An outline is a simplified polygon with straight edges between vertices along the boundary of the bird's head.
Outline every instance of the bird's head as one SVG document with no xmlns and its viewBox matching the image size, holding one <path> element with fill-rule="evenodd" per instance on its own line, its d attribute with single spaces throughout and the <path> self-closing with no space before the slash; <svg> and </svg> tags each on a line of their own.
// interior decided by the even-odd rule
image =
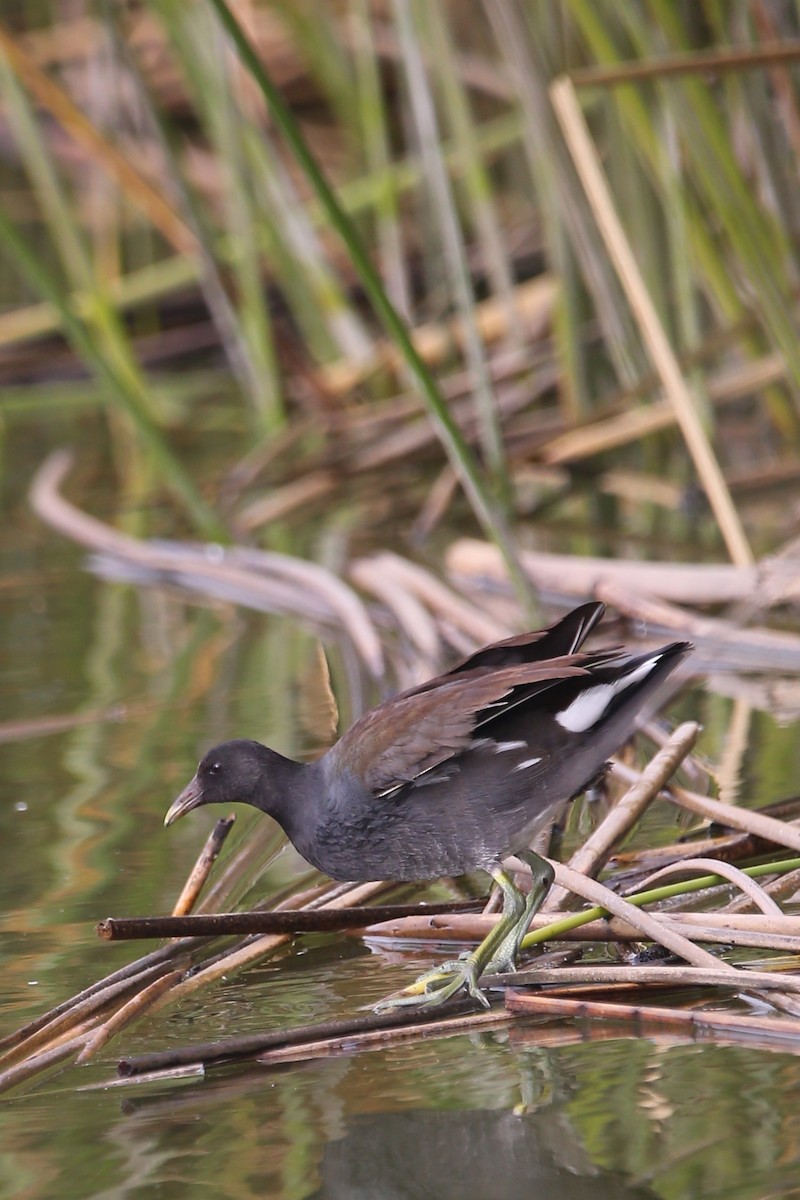
<svg viewBox="0 0 800 1200">
<path fill-rule="evenodd" d="M 255 741 L 235 740 L 221 744 L 208 751 L 200 762 L 193 778 L 170 807 L 163 822 L 168 826 L 191 810 L 207 804 L 240 802 L 258 805 L 257 798 L 263 781 L 265 748 Z"/>
</svg>

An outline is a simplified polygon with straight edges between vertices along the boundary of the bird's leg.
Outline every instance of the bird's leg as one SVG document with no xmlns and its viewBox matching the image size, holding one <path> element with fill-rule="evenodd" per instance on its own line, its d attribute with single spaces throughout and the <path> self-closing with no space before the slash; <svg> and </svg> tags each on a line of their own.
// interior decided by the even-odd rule
<svg viewBox="0 0 800 1200">
<path fill-rule="evenodd" d="M 531 852 L 519 854 L 531 866 L 533 886 L 525 898 L 499 863 L 492 867 L 490 873 L 503 892 L 503 910 L 500 918 L 486 937 L 475 950 L 425 973 L 399 994 L 380 1001 L 376 1007 L 378 1011 L 414 1004 L 429 1006 L 441 1004 L 463 989 L 485 1007 L 490 1005 L 478 984 L 483 973 L 495 973 L 514 969 L 516 954 L 533 916 L 545 897 L 553 879 L 553 869 L 545 860 Z"/>
<path fill-rule="evenodd" d="M 517 851 L 517 857 L 529 865 L 531 872 L 531 884 L 518 918 L 509 929 L 484 969 L 486 974 L 496 974 L 512 972 L 516 969 L 516 961 L 520 945 L 528 930 L 532 920 L 548 893 L 553 882 L 554 872 L 550 863 L 539 855 L 529 850 Z M 519 896 L 518 888 L 512 885 Z"/>
</svg>

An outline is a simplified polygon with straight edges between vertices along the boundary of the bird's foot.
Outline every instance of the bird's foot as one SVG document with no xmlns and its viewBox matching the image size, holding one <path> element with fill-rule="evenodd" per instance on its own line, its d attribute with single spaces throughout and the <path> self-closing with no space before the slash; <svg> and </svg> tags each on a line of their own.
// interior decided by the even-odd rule
<svg viewBox="0 0 800 1200">
<path fill-rule="evenodd" d="M 448 961 L 422 975 L 407 988 L 378 1002 L 374 1007 L 376 1013 L 406 1006 L 431 1007 L 441 1005 L 463 990 L 487 1009 L 490 1003 L 478 984 L 482 970 L 480 962 L 473 953 L 467 953 L 454 960 Z"/>
<path fill-rule="evenodd" d="M 518 950 L 533 917 L 552 883 L 554 870 L 546 860 L 530 852 L 519 851 L 519 855 L 530 867 L 532 879 L 530 892 L 525 898 L 498 862 L 490 871 L 503 892 L 504 902 L 501 917 L 476 949 L 423 974 L 412 985 L 378 1003 L 374 1009 L 379 1012 L 406 1006 L 430 1007 L 442 1004 L 463 990 L 487 1009 L 490 1004 L 479 985 L 481 975 L 514 972 Z"/>
</svg>

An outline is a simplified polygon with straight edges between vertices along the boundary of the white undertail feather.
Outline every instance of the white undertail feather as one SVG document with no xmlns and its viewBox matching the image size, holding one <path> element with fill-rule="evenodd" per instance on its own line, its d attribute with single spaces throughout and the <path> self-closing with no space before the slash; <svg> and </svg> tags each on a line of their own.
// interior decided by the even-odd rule
<svg viewBox="0 0 800 1200">
<path fill-rule="evenodd" d="M 561 712 L 556 714 L 555 721 L 568 731 L 576 733 L 587 731 L 598 723 L 615 697 L 626 690 L 633 684 L 647 677 L 658 664 L 663 655 L 657 654 L 638 665 L 635 669 L 610 683 L 599 684 L 581 693 Z"/>
</svg>

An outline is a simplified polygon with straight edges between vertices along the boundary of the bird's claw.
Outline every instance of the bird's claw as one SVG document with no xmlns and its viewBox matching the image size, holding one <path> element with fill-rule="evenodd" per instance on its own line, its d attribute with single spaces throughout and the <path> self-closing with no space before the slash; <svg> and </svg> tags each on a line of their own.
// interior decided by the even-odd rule
<svg viewBox="0 0 800 1200">
<path fill-rule="evenodd" d="M 489 1001 L 479 985 L 480 971 L 473 955 L 465 953 L 456 960 L 450 960 L 423 974 L 409 987 L 378 1002 L 374 1007 L 376 1013 L 406 1006 L 432 1007 L 440 1005 L 464 990 L 485 1008 L 490 1008 Z"/>
</svg>

